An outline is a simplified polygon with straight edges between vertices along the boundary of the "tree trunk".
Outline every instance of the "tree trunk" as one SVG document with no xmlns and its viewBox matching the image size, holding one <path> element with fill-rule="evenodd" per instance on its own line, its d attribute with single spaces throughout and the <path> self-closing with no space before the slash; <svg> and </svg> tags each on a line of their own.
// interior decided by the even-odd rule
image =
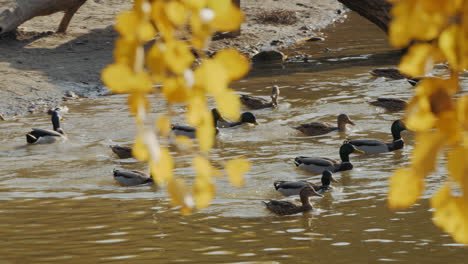
<svg viewBox="0 0 468 264">
<path fill-rule="evenodd" d="M 388 28 L 391 18 L 390 12 L 392 5 L 385 0 L 337 0 L 347 7 L 356 12 L 378 26 L 381 29 L 388 34 Z"/>
</svg>

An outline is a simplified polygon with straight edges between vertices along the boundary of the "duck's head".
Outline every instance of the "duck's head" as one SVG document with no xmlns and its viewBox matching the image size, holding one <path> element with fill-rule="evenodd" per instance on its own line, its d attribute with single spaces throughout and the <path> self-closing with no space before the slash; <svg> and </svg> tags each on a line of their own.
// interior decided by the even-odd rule
<svg viewBox="0 0 468 264">
<path fill-rule="evenodd" d="M 272 91 L 271 98 L 273 103 L 276 107 L 278 105 L 277 100 L 279 96 L 280 93 L 279 86 L 275 85 L 272 87 Z"/>
<path fill-rule="evenodd" d="M 364 154 L 364 152 L 356 148 L 354 145 L 350 144 L 348 140 L 345 140 L 341 146 L 339 152 L 341 157 L 343 161 L 349 161 L 349 157 L 348 160 L 342 158 L 347 157 L 350 155 L 350 154 L 355 152 L 359 153 Z"/>
<path fill-rule="evenodd" d="M 250 112 L 243 112 L 241 116 L 241 120 L 239 120 L 243 123 L 247 123 L 251 124 L 258 125 L 258 124 L 254 115 Z"/>
<path fill-rule="evenodd" d="M 347 114 L 340 114 L 337 119 L 337 121 L 339 125 L 340 127 L 340 125 L 344 125 L 349 124 L 354 126 L 356 124 L 352 121 L 351 120 Z"/>
<path fill-rule="evenodd" d="M 58 132 L 62 134 L 64 134 L 63 128 L 62 130 L 60 127 L 60 121 L 61 117 L 58 111 L 56 110 L 49 110 L 48 114 L 52 115 L 51 116 L 51 120 L 53 125 L 53 130 Z"/>
<path fill-rule="evenodd" d="M 336 183 L 338 182 L 333 176 L 331 171 L 327 170 L 326 170 L 322 172 L 322 179 L 321 177 L 322 185 L 323 185 L 327 186 L 331 184 L 331 182 L 335 182 Z"/>
<path fill-rule="evenodd" d="M 407 129 L 406 124 L 405 126 L 404 121 L 400 120 L 395 120 L 392 124 L 391 129 L 393 133 L 393 131 L 398 132 L 396 131 L 401 132 Z"/>
</svg>

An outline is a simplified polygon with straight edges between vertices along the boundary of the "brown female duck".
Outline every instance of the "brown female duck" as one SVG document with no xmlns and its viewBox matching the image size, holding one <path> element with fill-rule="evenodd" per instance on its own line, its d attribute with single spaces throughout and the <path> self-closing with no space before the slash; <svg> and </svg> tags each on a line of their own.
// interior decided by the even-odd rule
<svg viewBox="0 0 468 264">
<path fill-rule="evenodd" d="M 272 108 L 276 108 L 278 105 L 277 100 L 280 92 L 279 91 L 279 87 L 275 84 L 272 89 L 271 100 L 271 101 L 266 100 L 262 98 L 252 96 L 248 95 L 241 95 L 240 99 L 242 103 L 243 104 L 249 108 L 254 109 Z"/>
<path fill-rule="evenodd" d="M 303 187 L 300 193 L 300 198 L 302 205 L 299 206 L 287 201 L 269 200 L 268 202 L 264 202 L 267 208 L 272 212 L 279 215 L 290 215 L 309 211 L 313 209 L 312 205 L 309 199 L 310 196 L 317 196 L 324 197 L 317 193 L 311 186 Z"/>
<path fill-rule="evenodd" d="M 381 107 L 387 110 L 387 111 L 394 112 L 401 111 L 405 109 L 407 105 L 407 102 L 403 100 L 394 98 L 383 98 L 381 97 L 376 99 L 378 100 L 369 102 L 369 104 L 376 106 Z"/>
<path fill-rule="evenodd" d="M 292 127 L 297 130 L 298 130 L 307 135 L 312 136 L 320 135 L 328 133 L 334 131 L 346 131 L 346 125 L 349 124 L 354 126 L 355 124 L 354 122 L 350 120 L 349 116 L 345 114 L 340 114 L 337 119 L 337 126 L 335 126 L 325 123 L 314 122 L 305 124 L 302 124 L 296 127 Z"/>
</svg>

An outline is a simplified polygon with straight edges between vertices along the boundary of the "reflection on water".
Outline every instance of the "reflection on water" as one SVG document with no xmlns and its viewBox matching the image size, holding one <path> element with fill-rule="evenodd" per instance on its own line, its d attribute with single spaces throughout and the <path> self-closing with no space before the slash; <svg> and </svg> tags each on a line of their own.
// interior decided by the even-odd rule
<svg viewBox="0 0 468 264">
<path fill-rule="evenodd" d="M 409 132 L 402 133 L 407 145 L 402 151 L 371 156 L 350 156 L 356 169 L 336 174 L 339 181 L 338 190 L 314 201 L 315 211 L 302 215 L 280 217 L 270 214 L 260 202 L 264 199 L 282 197 L 272 189 L 274 180 L 305 179 L 318 182 L 321 178 L 295 168 L 292 161 L 296 155 L 315 155 L 338 158 L 338 148 L 345 138 L 376 138 L 391 141 L 390 123 L 403 115 L 384 112 L 365 103 L 379 96 L 411 97 L 411 87 L 404 80 L 392 81 L 372 78 L 367 72 L 374 68 L 394 65 L 398 59 L 386 44 L 385 37 L 373 26 L 354 16 L 350 22 L 330 28 L 328 41 L 312 44 L 304 48 L 318 57 L 308 64 L 294 64 L 254 70 L 250 77 L 234 85 L 237 91 L 268 97 L 270 85 L 281 86 L 280 109 L 255 111 L 261 125 L 251 128 L 223 129 L 212 155 L 218 161 L 242 155 L 248 157 L 253 163 L 252 171 L 247 175 L 247 185 L 243 188 L 232 188 L 224 178 L 217 181 L 217 197 L 210 208 L 188 216 L 179 216 L 177 209 L 170 208 L 165 189 L 154 186 L 120 187 L 114 182 L 111 171 L 116 168 L 145 170 L 147 165 L 130 160 L 117 160 L 107 145 L 131 143 L 135 132 L 133 119 L 128 115 L 125 96 L 112 96 L 71 102 L 63 126 L 70 139 L 69 143 L 43 146 L 24 146 L 24 134 L 32 127 L 50 128 L 49 116 L 35 115 L 18 118 L 17 122 L 0 122 L 0 156 L 0 213 L 0 263 L 156 263 L 178 262 L 203 263 L 369 263 L 392 261 L 411 263 L 439 263 L 442 258 L 449 263 L 466 263 L 467 251 L 433 225 L 428 204 L 425 200 L 405 211 L 391 213 L 386 206 L 387 181 L 392 169 L 407 163 L 414 136 Z M 358 124 L 347 134 L 338 133 L 312 137 L 302 136 L 289 127 L 313 120 L 335 122 L 337 114 L 344 112 Z M 194 173 L 189 167 L 190 157 L 179 155 L 176 159 L 178 166 L 176 173 L 190 180 Z M 428 179 L 427 199 L 442 181 L 444 174 L 443 170 Z M 153 115 L 161 111 L 160 98 L 153 98 Z"/>
</svg>

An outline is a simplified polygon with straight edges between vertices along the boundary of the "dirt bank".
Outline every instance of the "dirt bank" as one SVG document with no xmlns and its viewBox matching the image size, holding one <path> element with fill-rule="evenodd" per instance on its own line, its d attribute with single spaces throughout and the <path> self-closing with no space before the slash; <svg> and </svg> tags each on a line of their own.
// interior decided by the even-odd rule
<svg viewBox="0 0 468 264">
<path fill-rule="evenodd" d="M 28 113 L 42 111 L 50 107 L 63 104 L 63 97 L 66 91 L 72 91 L 83 96 L 98 96 L 106 92 L 100 80 L 101 69 L 112 61 L 113 40 L 117 37 L 112 28 L 116 14 L 131 7 L 131 1 L 123 0 L 88 0 L 75 15 L 66 34 L 56 34 L 52 33 L 57 27 L 62 17 L 61 13 L 45 17 L 37 17 L 23 24 L 15 35 L 0 36 L 0 116 L 7 118 Z M 316 35 L 318 31 L 342 16 L 344 7 L 335 0 L 298 0 L 290 1 L 268 0 L 241 0 L 241 6 L 246 15 L 247 20 L 242 26 L 242 36 L 231 39 L 214 40 L 212 50 L 228 46 L 236 47 L 246 54 L 252 55 L 261 50 L 286 46 L 299 39 Z M 270 24 L 265 22 L 272 11 L 284 10 L 291 18 L 281 24 Z"/>
</svg>

